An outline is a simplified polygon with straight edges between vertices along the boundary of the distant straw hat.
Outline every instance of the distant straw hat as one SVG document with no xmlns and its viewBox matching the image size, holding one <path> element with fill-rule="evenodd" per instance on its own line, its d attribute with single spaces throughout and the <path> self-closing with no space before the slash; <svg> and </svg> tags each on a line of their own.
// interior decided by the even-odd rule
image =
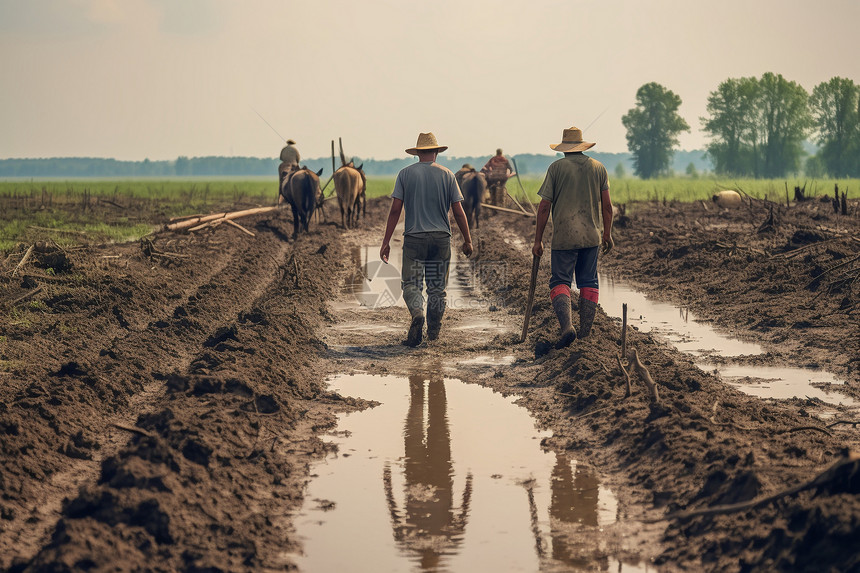
<svg viewBox="0 0 860 573">
<path fill-rule="evenodd" d="M 289 139 L 285 142 L 289 145 L 294 145 L 297 143 L 294 141 L 295 140 Z"/>
<path fill-rule="evenodd" d="M 575 152 L 584 151 L 594 146 L 596 143 L 587 142 L 582 139 L 582 131 L 578 128 L 573 127 L 563 130 L 562 142 L 558 144 L 550 144 L 550 148 L 559 152 Z"/>
<path fill-rule="evenodd" d="M 448 149 L 448 147 L 438 145 L 435 135 L 431 132 L 426 133 L 420 133 L 417 139 L 416 146 L 405 150 L 409 155 L 418 155 L 418 151 L 429 151 L 436 150 L 442 152 Z"/>
</svg>

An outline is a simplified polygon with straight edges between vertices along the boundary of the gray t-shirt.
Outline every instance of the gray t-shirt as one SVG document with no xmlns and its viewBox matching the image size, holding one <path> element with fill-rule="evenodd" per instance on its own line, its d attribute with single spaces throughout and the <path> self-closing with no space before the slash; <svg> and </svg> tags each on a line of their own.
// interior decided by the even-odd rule
<svg viewBox="0 0 860 573">
<path fill-rule="evenodd" d="M 445 232 L 450 235 L 451 230 L 448 212 L 452 204 L 463 201 L 463 197 L 453 174 L 450 170 L 434 162 L 419 162 L 402 169 L 397 176 L 391 197 L 402 200 L 404 204 L 405 214 L 405 228 L 404 235 L 411 235 L 429 232 Z"/>
</svg>

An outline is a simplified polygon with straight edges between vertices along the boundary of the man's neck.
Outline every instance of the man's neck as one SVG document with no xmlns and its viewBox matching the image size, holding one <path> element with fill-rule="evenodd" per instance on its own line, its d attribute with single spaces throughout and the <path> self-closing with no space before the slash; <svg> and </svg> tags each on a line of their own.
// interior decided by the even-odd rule
<svg viewBox="0 0 860 573">
<path fill-rule="evenodd" d="M 437 159 L 438 151 L 433 151 L 425 152 L 419 151 L 418 154 L 419 161 L 423 163 L 433 162 Z"/>
</svg>

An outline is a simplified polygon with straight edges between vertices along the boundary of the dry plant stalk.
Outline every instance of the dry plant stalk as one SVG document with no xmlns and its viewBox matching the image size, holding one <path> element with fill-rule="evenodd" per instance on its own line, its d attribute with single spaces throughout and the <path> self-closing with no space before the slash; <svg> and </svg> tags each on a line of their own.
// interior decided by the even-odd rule
<svg viewBox="0 0 860 573">
<path fill-rule="evenodd" d="M 660 400 L 657 387 L 647 368 L 642 363 L 639 358 L 637 350 L 634 348 L 629 351 L 627 358 L 629 362 L 635 369 L 639 376 L 648 388 L 655 402 L 659 402 Z"/>
<path fill-rule="evenodd" d="M 632 395 L 630 375 L 628 371 L 625 368 L 622 362 L 621 354 L 616 354 L 617 363 L 622 372 L 625 376 L 626 382 L 626 391 L 625 398 Z"/>
<path fill-rule="evenodd" d="M 35 248 L 35 244 L 32 244 L 27 250 L 21 260 L 13 271 L 12 273 L 12 277 L 15 277 L 19 271 L 27 262 L 31 256 Z"/>
</svg>

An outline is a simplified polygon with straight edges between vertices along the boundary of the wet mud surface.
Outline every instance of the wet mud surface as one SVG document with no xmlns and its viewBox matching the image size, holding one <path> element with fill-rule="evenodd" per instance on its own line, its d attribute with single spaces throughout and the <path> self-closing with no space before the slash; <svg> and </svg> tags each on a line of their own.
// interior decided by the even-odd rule
<svg viewBox="0 0 860 573">
<path fill-rule="evenodd" d="M 255 238 L 225 226 L 196 235 L 163 232 L 153 236 L 151 247 L 131 244 L 60 250 L 45 246 L 13 277 L 24 248 L 9 254 L 2 269 L 0 365 L 0 568 L 12 571 L 110 570 L 249 571 L 294 569 L 304 547 L 295 527 L 315 465 L 336 450 L 337 415 L 362 410 L 372 403 L 330 391 L 326 379 L 352 373 L 406 377 L 424 371 L 485 386 L 526 408 L 542 433 L 543 452 L 594 470 L 595 480 L 612 492 L 623 519 L 605 526 L 617 542 L 582 545 L 583 528 L 555 521 L 550 539 L 576 554 L 561 556 L 533 547 L 541 570 L 607 569 L 610 563 L 670 570 L 849 570 L 860 566 L 854 544 L 860 532 L 860 472 L 849 473 L 749 510 L 677 519 L 670 514 L 760 499 L 810 480 L 858 448 L 858 428 L 833 421 L 857 421 L 858 411 L 840 405 L 825 419 L 817 399 L 766 400 L 739 392 L 654 335 L 631 328 L 628 339 L 660 390 L 656 403 L 635 374 L 630 398 L 618 362 L 620 322 L 599 310 L 591 336 L 562 351 L 551 349 L 558 330 L 548 299 L 549 256 L 543 259 L 529 338 L 518 345 L 531 261 L 532 220 L 503 213 L 487 218 L 475 234 L 476 254 L 454 277 L 472 283 L 445 317 L 441 337 L 411 350 L 400 345 L 407 326 L 406 310 L 395 305 L 375 308 L 355 292 L 355 274 L 370 266 L 354 253 L 380 240 L 388 200 L 371 201 L 360 229 L 345 231 L 331 224 L 312 225 L 310 234 L 291 240 L 292 220 L 286 210 L 245 221 Z M 860 398 L 860 281 L 855 280 L 860 243 L 860 205 L 851 205 L 854 215 L 837 217 L 827 202 L 775 207 L 773 224 L 759 232 L 770 206 L 759 202 L 731 212 L 707 204 L 630 204 L 615 230 L 616 250 L 600 262 L 602 270 L 762 345 L 761 354 L 714 360 L 720 363 L 816 367 L 846 381 L 838 390 Z M 427 539 L 406 537 L 407 551 L 426 546 Z"/>
</svg>

